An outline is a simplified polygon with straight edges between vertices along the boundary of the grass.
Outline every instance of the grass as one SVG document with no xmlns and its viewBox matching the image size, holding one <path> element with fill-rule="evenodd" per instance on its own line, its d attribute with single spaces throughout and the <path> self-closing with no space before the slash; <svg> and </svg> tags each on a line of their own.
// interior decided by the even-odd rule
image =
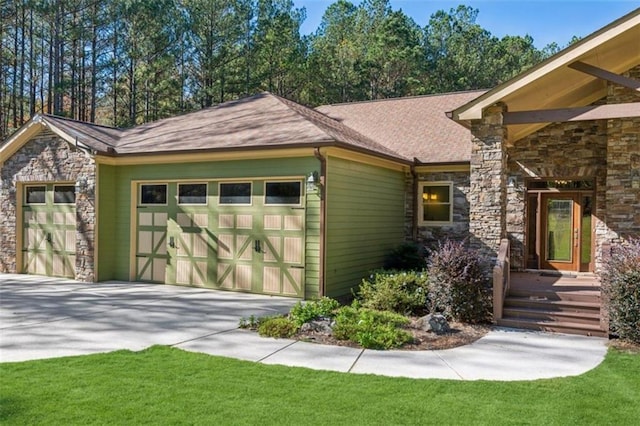
<svg viewBox="0 0 640 426">
<path fill-rule="evenodd" d="M 589 424 L 633 425 L 640 419 L 640 356 L 611 349 L 602 365 L 582 376 L 526 382 L 463 382 L 443 380 L 417 380 L 314 371 L 306 369 L 264 365 L 156 346 L 140 352 L 121 351 L 104 354 L 15 363 L 0 364 L 0 424 L 45 424 L 49 425 L 100 424 L 204 424 L 301 424 L 542 424 L 546 425 Z"/>
</svg>

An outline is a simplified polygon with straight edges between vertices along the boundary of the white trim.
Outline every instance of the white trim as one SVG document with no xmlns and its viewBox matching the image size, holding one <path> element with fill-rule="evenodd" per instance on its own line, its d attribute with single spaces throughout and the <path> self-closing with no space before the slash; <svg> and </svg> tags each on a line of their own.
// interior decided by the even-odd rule
<svg viewBox="0 0 640 426">
<path fill-rule="evenodd" d="M 418 192 L 416 195 L 418 198 L 418 226 L 445 226 L 453 224 L 453 209 L 454 205 L 453 182 L 451 181 L 420 181 L 418 184 Z M 449 221 L 427 221 L 423 220 L 424 214 L 424 203 L 423 199 L 424 187 L 449 187 L 449 202 L 435 202 L 434 205 L 449 205 Z"/>
</svg>

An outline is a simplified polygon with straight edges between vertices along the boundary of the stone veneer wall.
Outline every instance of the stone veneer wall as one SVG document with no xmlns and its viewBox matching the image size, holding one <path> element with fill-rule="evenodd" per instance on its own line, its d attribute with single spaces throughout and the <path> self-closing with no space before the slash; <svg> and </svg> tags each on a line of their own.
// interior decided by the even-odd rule
<svg viewBox="0 0 640 426">
<path fill-rule="evenodd" d="M 526 267 L 525 254 L 525 231 L 527 222 L 525 192 L 527 178 L 551 178 L 585 180 L 594 180 L 596 185 L 595 222 L 596 235 L 603 228 L 604 196 L 605 189 L 607 140 L 606 135 L 606 123 L 602 120 L 568 123 L 554 123 L 522 139 L 515 142 L 514 146 L 507 149 L 508 157 L 508 181 L 515 183 L 507 187 L 506 228 L 511 244 L 511 263 L 513 269 L 522 269 Z"/>
<path fill-rule="evenodd" d="M 506 182 L 506 156 L 505 152 L 506 130 L 502 123 L 502 114 L 507 111 L 505 105 L 499 104 L 486 109 L 483 118 L 479 120 L 473 120 L 471 124 L 472 142 L 470 169 L 470 187 L 469 198 L 470 212 L 469 217 L 470 245 L 493 263 L 497 256 L 501 240 L 504 236 L 505 224 Z"/>
<path fill-rule="evenodd" d="M 22 232 L 16 229 L 16 216 L 18 212 L 16 194 L 18 183 L 72 181 L 81 183 L 76 188 L 76 279 L 88 282 L 96 281 L 94 264 L 96 212 L 95 207 L 96 169 L 94 160 L 81 150 L 76 149 L 53 133 L 48 131 L 44 131 L 22 146 L 9 160 L 3 164 L 1 172 L 0 203 L 0 272 L 17 273 L 16 252 L 16 232 Z"/>
<path fill-rule="evenodd" d="M 419 182 L 452 182 L 453 186 L 453 223 L 449 225 L 431 226 L 422 226 L 418 225 L 418 232 L 416 237 L 416 241 L 423 246 L 430 248 L 435 247 L 437 243 L 448 239 L 461 241 L 469 237 L 469 203 L 468 199 L 469 187 L 469 172 L 431 172 L 429 173 L 418 173 L 417 178 Z M 406 205 L 408 213 L 406 219 L 406 239 L 410 241 L 413 237 L 412 233 L 414 196 L 412 182 L 408 182 L 406 196 L 407 200 Z"/>
<path fill-rule="evenodd" d="M 613 120 L 607 120 L 608 145 L 607 156 L 606 196 L 606 227 L 600 237 L 600 242 L 604 244 L 612 244 L 631 237 L 640 238 L 640 118 L 624 118 Z M 640 102 L 640 92 L 613 84 L 609 84 L 608 90 L 607 103 L 617 103 Z M 628 77 L 640 81 L 640 65 L 624 73 Z M 596 258 L 601 260 L 603 254 L 600 249 L 596 254 Z"/>
</svg>

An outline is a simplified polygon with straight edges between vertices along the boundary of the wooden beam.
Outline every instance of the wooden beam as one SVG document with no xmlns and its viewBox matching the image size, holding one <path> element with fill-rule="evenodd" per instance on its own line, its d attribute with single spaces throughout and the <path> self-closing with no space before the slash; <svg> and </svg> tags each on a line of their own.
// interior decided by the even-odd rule
<svg viewBox="0 0 640 426">
<path fill-rule="evenodd" d="M 640 92 L 640 81 L 619 75 L 583 62 L 577 61 L 567 65 L 571 68 L 576 70 L 608 81 Z"/>
<path fill-rule="evenodd" d="M 640 117 L 640 102 L 629 103 L 602 105 L 571 108 L 507 112 L 503 114 L 503 124 L 508 125 L 536 123 L 565 122 L 569 122 L 593 120 L 623 118 Z"/>
</svg>

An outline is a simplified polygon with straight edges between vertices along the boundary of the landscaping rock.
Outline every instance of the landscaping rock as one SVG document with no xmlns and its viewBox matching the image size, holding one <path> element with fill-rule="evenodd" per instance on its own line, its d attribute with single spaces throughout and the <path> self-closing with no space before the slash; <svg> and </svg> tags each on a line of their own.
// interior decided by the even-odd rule
<svg viewBox="0 0 640 426">
<path fill-rule="evenodd" d="M 300 331 L 303 332 L 314 332 L 328 335 L 332 335 L 332 328 L 334 324 L 333 320 L 329 318 L 324 318 L 322 317 L 317 319 L 310 321 L 302 325 Z"/>
<path fill-rule="evenodd" d="M 450 327 L 447 320 L 443 315 L 439 314 L 430 314 L 425 316 L 418 319 L 417 324 L 419 328 L 425 331 L 431 331 L 435 333 L 440 334 L 446 333 L 450 331 Z"/>
</svg>

